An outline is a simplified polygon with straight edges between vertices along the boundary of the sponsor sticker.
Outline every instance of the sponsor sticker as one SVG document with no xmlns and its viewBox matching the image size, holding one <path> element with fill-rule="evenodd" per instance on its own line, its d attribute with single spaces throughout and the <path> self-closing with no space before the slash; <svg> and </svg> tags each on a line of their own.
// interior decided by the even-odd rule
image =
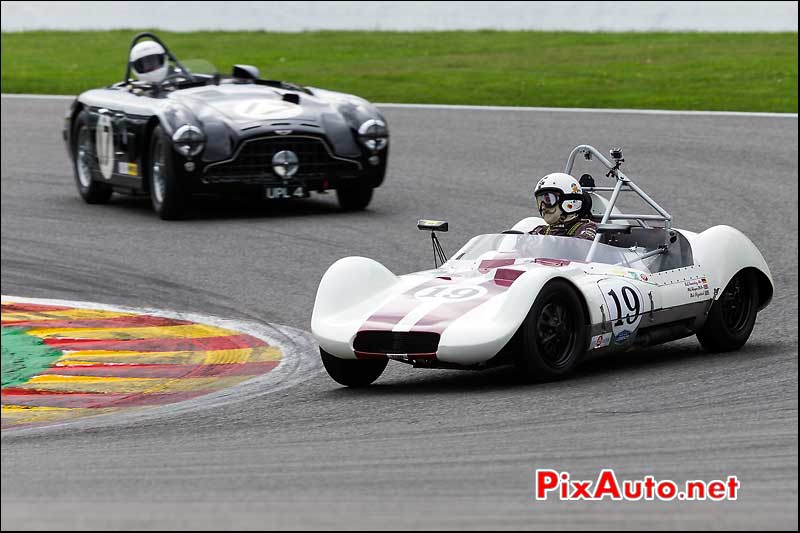
<svg viewBox="0 0 800 533">
<path fill-rule="evenodd" d="M 590 345 L 590 349 L 597 349 L 602 348 L 608 346 L 611 342 L 612 337 L 612 333 L 606 333 L 594 336 L 593 335 Z"/>
<path fill-rule="evenodd" d="M 628 340 L 628 339 L 632 334 L 632 332 L 628 330 L 622 330 L 615 335 L 615 342 L 618 343 L 623 343 Z"/>
</svg>

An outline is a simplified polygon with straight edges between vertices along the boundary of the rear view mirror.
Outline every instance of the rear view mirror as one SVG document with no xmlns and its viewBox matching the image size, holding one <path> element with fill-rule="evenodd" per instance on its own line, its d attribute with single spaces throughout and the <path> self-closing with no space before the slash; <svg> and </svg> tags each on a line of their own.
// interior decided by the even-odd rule
<svg viewBox="0 0 800 533">
<path fill-rule="evenodd" d="M 448 221 L 421 219 L 417 221 L 417 226 L 419 230 L 435 232 L 433 231 L 448 232 Z"/>
<path fill-rule="evenodd" d="M 259 69 L 257 67 L 250 65 L 238 64 L 233 66 L 233 70 L 232 74 L 234 78 L 246 79 L 250 79 L 254 80 L 259 79 L 260 75 Z"/>
<path fill-rule="evenodd" d="M 440 264 L 444 264 L 447 260 L 445 253 L 436 235 L 436 231 L 444 232 L 448 232 L 448 225 L 447 221 L 420 219 L 417 223 L 418 230 L 431 231 L 431 238 L 434 256 L 434 267 L 438 268 Z"/>
</svg>

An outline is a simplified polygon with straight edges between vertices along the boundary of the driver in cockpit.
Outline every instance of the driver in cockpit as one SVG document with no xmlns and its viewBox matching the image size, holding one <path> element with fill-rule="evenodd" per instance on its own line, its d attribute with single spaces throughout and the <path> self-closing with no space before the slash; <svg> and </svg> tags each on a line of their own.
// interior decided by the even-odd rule
<svg viewBox="0 0 800 533">
<path fill-rule="evenodd" d="M 589 217 L 588 209 L 585 209 L 583 191 L 578 181 L 573 177 L 564 173 L 551 173 L 542 178 L 535 187 L 534 194 L 537 207 L 546 224 L 538 226 L 529 233 L 533 234 L 576 237 L 591 240 L 595 238 L 597 226 Z"/>
<path fill-rule="evenodd" d="M 136 44 L 131 50 L 129 60 L 133 71 L 139 80 L 150 83 L 160 83 L 165 79 L 169 72 L 169 66 L 166 59 L 166 52 L 162 45 L 154 41 L 143 41 Z"/>
</svg>

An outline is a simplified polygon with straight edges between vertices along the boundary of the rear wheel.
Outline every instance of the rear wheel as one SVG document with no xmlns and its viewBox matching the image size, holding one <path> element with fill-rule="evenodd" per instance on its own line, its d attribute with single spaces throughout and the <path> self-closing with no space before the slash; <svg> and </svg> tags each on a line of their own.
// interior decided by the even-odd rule
<svg viewBox="0 0 800 533">
<path fill-rule="evenodd" d="M 373 187 L 368 184 L 358 184 L 360 185 L 351 186 L 337 189 L 337 196 L 340 207 L 344 210 L 351 211 L 364 210 L 369 204 L 373 194 Z"/>
<path fill-rule="evenodd" d="M 566 281 L 554 280 L 547 284 L 540 292 L 522 326 L 522 352 L 518 358 L 517 365 L 528 379 L 545 381 L 565 377 L 576 368 L 587 347 L 587 326 L 583 307 L 574 289 Z"/>
<path fill-rule="evenodd" d="M 330 354 L 320 348 L 320 353 L 323 364 L 330 377 L 338 383 L 350 387 L 361 387 L 369 385 L 375 381 L 381 375 L 388 363 L 388 359 L 363 360 L 353 359 L 341 359 Z"/>
<path fill-rule="evenodd" d="M 93 204 L 107 203 L 114 192 L 109 184 L 98 181 L 103 178 L 95 171 L 96 163 L 96 152 L 92 145 L 86 110 L 81 112 L 76 117 L 73 130 L 72 149 L 75 182 L 80 195 L 86 203 Z"/>
<path fill-rule="evenodd" d="M 736 274 L 725 288 L 722 294 L 713 304 L 706 321 L 702 328 L 697 334 L 698 339 L 705 350 L 712 352 L 724 352 L 738 349 L 745 344 L 753 330 L 757 313 L 758 291 L 757 280 L 752 272 L 743 271 Z"/>
<path fill-rule="evenodd" d="M 175 220 L 183 217 L 188 203 L 188 196 L 183 185 L 175 174 L 174 165 L 174 155 L 172 146 L 166 139 L 160 126 L 156 126 L 151 135 L 149 155 L 149 167 L 148 171 L 151 201 L 154 210 L 163 220 Z"/>
</svg>

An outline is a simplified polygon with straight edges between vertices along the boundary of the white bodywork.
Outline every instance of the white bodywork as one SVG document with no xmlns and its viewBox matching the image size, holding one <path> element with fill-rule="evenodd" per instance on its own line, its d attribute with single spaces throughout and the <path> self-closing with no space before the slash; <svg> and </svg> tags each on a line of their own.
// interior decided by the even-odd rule
<svg viewBox="0 0 800 533">
<path fill-rule="evenodd" d="M 640 341 L 643 346 L 694 334 L 703 324 L 714 300 L 739 271 L 753 269 L 758 286 L 758 310 L 766 306 L 773 296 L 772 276 L 760 252 L 744 234 L 728 226 L 715 226 L 699 234 L 671 228 L 672 217 L 621 171 L 622 149 L 611 149 L 612 162 L 591 146 L 581 144 L 571 151 L 564 173 L 571 175 L 576 156 L 597 160 L 609 170 L 606 176 L 614 180 L 614 187 L 596 187 L 591 177 L 581 184 L 593 218 L 600 222 L 594 240 L 528 234 L 545 221 L 535 216 L 519 221 L 508 234 L 476 236 L 439 268 L 398 277 L 376 261 L 360 257 L 348 257 L 334 263 L 321 279 L 312 316 L 312 332 L 323 350 L 342 359 L 386 357 L 407 362 L 464 366 L 482 365 L 498 355 L 520 328 L 541 289 L 553 279 L 564 279 L 574 287 L 583 301 L 589 332 L 586 349 L 627 348 Z M 656 214 L 620 213 L 616 202 L 621 193 L 636 193 Z M 422 350 L 396 354 L 398 347 Z M 609 199 L 598 194 L 603 191 L 611 193 Z"/>
<path fill-rule="evenodd" d="M 565 279 L 577 289 L 586 305 L 591 335 L 586 339 L 587 349 L 629 346 L 640 329 L 668 321 L 694 319 L 693 326 L 699 328 L 713 300 L 736 273 L 745 268 L 755 268 L 771 287 L 771 274 L 762 256 L 746 236 L 729 226 L 716 226 L 701 233 L 681 232 L 691 244 L 694 260 L 693 264 L 658 272 L 650 272 L 644 262 L 629 261 L 626 266 L 600 261 L 585 263 L 573 259 L 563 264 L 552 260 L 560 257 L 518 257 L 513 253 L 504 255 L 501 244 L 484 256 L 468 261 L 452 259 L 438 269 L 397 276 L 375 261 L 361 257 L 348 257 L 335 262 L 323 276 L 318 290 L 312 318 L 312 332 L 322 349 L 340 358 L 357 358 L 354 341 L 358 331 L 436 332 L 441 335 L 436 353 L 437 362 L 471 367 L 489 361 L 509 342 L 524 320 L 541 288 L 555 278 Z M 452 257 L 456 258 L 479 239 L 516 240 L 577 241 L 568 237 L 498 235 L 476 237 Z M 521 220 L 514 228 L 524 232 L 542 222 L 539 218 Z M 391 358 L 412 362 L 408 354 L 386 354 Z M 764 295 L 759 307 L 766 306 L 769 297 Z M 583 241 L 580 246 L 590 246 L 590 241 Z M 618 253 L 632 254 L 623 248 Z"/>
</svg>

